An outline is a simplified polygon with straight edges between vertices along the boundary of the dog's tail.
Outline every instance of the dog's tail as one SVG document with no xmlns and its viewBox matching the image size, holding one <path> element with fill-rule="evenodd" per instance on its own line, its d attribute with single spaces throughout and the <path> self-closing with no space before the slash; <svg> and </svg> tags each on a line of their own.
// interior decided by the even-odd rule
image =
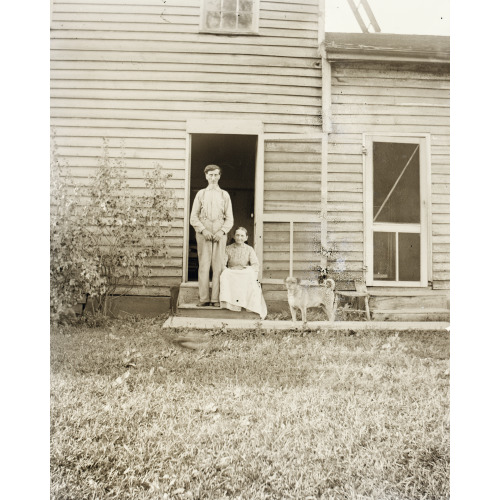
<svg viewBox="0 0 500 500">
<path fill-rule="evenodd" d="M 327 288 L 331 288 L 333 291 L 335 288 L 335 281 L 333 279 L 329 278 L 325 280 L 324 283 L 325 284 Z"/>
</svg>

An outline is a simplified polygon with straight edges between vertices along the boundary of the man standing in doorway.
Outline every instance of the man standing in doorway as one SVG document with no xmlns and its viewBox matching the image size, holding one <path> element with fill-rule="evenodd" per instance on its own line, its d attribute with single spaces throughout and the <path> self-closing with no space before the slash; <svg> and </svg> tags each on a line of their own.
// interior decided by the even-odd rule
<svg viewBox="0 0 500 500">
<path fill-rule="evenodd" d="M 219 282 L 224 263 L 225 250 L 228 232 L 232 227 L 234 222 L 230 197 L 228 193 L 220 188 L 218 184 L 221 176 L 221 168 L 216 165 L 208 165 L 203 169 L 208 183 L 208 187 L 199 191 L 194 200 L 190 221 L 195 230 L 199 265 L 198 275 L 199 289 L 199 301 L 198 306 L 206 306 L 213 305 L 220 308 L 219 295 Z M 209 276 L 210 266 L 212 270 L 212 293 L 210 299 L 209 288 Z"/>
</svg>

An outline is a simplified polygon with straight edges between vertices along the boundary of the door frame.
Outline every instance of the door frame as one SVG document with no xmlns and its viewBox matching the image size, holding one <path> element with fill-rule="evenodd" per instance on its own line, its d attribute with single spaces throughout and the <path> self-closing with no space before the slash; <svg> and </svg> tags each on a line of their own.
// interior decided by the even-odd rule
<svg viewBox="0 0 500 500">
<path fill-rule="evenodd" d="M 264 129 L 263 122 L 256 120 L 202 119 L 188 119 L 186 123 L 185 189 L 184 194 L 184 219 L 183 244 L 182 283 L 187 282 L 188 276 L 189 241 L 189 218 L 192 200 L 190 198 L 191 170 L 191 158 L 192 134 L 217 134 L 240 135 L 250 135 L 257 136 L 257 149 L 256 156 L 254 196 L 254 234 L 255 250 L 260 262 L 262 262 L 262 222 L 263 200 L 263 176 L 264 162 L 263 145 Z M 262 269 L 259 268 L 259 278 L 261 278 Z"/>
<path fill-rule="evenodd" d="M 364 261 L 366 272 L 366 285 L 371 286 L 398 287 L 427 287 L 432 278 L 432 228 L 431 191 L 431 168 L 430 133 L 375 133 L 363 133 L 363 191 L 364 213 Z M 372 142 L 419 143 L 420 147 L 419 154 L 420 178 L 420 208 L 421 212 L 420 227 L 421 240 L 420 245 L 420 281 L 416 282 L 402 281 L 378 281 L 373 279 L 373 151 Z M 411 227 L 406 228 L 411 232 Z M 403 224 L 400 229 L 404 229 Z"/>
</svg>

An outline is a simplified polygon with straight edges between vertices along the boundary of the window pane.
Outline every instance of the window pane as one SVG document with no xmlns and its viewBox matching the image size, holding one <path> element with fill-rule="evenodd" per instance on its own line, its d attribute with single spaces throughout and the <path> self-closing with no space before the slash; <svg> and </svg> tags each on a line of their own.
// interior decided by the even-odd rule
<svg viewBox="0 0 500 500">
<path fill-rule="evenodd" d="M 238 17 L 238 28 L 242 30 L 250 30 L 252 27 L 252 14 L 239 14 Z"/>
<path fill-rule="evenodd" d="M 374 259 L 374 264 L 373 279 L 375 280 L 396 281 L 396 276 L 395 259 L 396 247 L 395 243 L 396 239 L 396 233 L 378 232 L 374 232 L 373 235 Z"/>
<path fill-rule="evenodd" d="M 222 26 L 220 26 L 224 29 L 236 29 L 236 14 L 234 13 L 223 13 L 222 16 Z"/>
<path fill-rule="evenodd" d="M 210 29 L 219 28 L 220 26 L 220 13 L 216 12 L 207 12 L 206 23 L 206 27 Z"/>
<path fill-rule="evenodd" d="M 221 0 L 206 0 L 206 9 L 209 10 L 220 10 L 221 6 Z"/>
<path fill-rule="evenodd" d="M 399 281 L 420 281 L 420 234 L 416 233 L 398 233 L 399 249 Z"/>
<path fill-rule="evenodd" d="M 245 11 L 250 12 L 252 11 L 253 1 L 254 0 L 240 0 L 239 7 L 240 12 Z"/>
<path fill-rule="evenodd" d="M 418 144 L 374 142 L 373 147 L 373 210 L 374 222 L 413 223 L 420 223 L 420 197 L 419 174 L 419 157 Z M 402 177 L 398 179 L 404 169 Z"/>
<path fill-rule="evenodd" d="M 236 12 L 237 8 L 237 0 L 224 0 L 223 3 L 223 10 L 227 12 L 227 11 Z"/>
</svg>

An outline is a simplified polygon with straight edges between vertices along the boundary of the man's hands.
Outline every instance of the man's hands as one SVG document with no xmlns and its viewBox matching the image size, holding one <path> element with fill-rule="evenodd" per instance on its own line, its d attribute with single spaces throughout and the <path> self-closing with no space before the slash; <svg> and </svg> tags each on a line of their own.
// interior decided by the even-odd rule
<svg viewBox="0 0 500 500">
<path fill-rule="evenodd" d="M 204 236 L 205 240 L 209 241 L 213 241 L 217 242 L 221 240 L 225 233 L 221 230 L 217 231 L 214 235 L 209 231 L 205 229 L 200 233 Z"/>
<path fill-rule="evenodd" d="M 204 237 L 206 241 L 210 241 L 214 238 L 213 237 L 212 233 L 205 229 L 202 232 L 202 234 Z"/>
<path fill-rule="evenodd" d="M 220 241 L 220 240 L 224 235 L 224 233 L 221 229 L 214 234 L 212 239 L 216 242 Z"/>
</svg>

